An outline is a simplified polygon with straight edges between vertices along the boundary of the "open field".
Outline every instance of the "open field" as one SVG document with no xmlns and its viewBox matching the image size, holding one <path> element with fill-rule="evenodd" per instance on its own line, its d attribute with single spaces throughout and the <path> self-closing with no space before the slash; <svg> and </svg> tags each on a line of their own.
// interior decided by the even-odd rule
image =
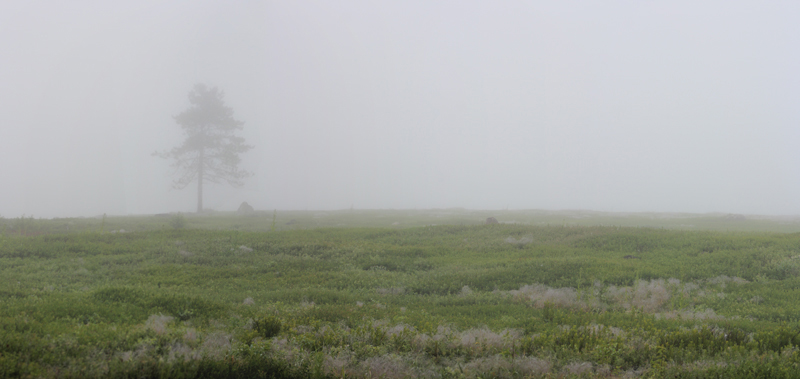
<svg viewBox="0 0 800 379">
<path fill-rule="evenodd" d="M 200 216 L 176 215 L 42 220 L 21 218 L 1 220 L 0 272 L 0 377 L 424 377 L 443 378 L 514 377 L 800 377 L 800 224 L 797 220 L 719 215 L 628 215 L 576 212 L 438 210 L 408 211 L 270 212 L 244 216 L 221 213 Z M 488 216 L 497 217 L 501 225 L 479 225 Z"/>
<path fill-rule="evenodd" d="M 417 210 L 348 210 L 326 211 L 257 211 L 247 215 L 240 215 L 234 212 L 210 212 L 199 215 L 191 213 L 183 215 L 186 228 L 250 231 L 279 231 L 329 227 L 344 228 L 360 227 L 400 229 L 413 227 L 443 225 L 482 225 L 487 217 L 496 217 L 500 223 L 536 226 L 601 226 L 642 227 L 679 230 L 756 231 L 788 233 L 800 232 L 800 216 L 779 216 L 720 214 L 660 213 L 616 213 L 574 210 L 551 211 L 539 210 L 469 210 L 457 208 L 451 209 Z M 145 231 L 170 229 L 178 213 L 137 216 L 110 216 L 104 219 L 102 215 L 91 218 L 65 218 L 42 221 L 30 216 L 6 219 L 0 225 L 8 233 L 33 235 L 43 233 L 50 233 L 123 230 L 130 231 Z"/>
</svg>

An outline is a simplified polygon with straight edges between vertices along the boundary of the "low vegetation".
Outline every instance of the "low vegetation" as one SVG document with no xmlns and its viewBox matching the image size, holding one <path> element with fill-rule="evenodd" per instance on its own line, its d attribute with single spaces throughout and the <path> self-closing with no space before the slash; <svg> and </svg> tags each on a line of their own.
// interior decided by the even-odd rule
<svg viewBox="0 0 800 379">
<path fill-rule="evenodd" d="M 109 377 L 196 378 L 209 377 L 322 378 L 653 377 L 800 378 L 800 234 L 756 231 L 693 231 L 631 227 L 528 223 L 480 225 L 479 216 L 435 226 L 404 220 L 410 227 L 353 228 L 345 216 L 315 229 L 313 216 L 274 220 L 273 213 L 253 216 L 178 216 L 50 220 L 1 220 L 0 269 L 0 377 Z"/>
</svg>

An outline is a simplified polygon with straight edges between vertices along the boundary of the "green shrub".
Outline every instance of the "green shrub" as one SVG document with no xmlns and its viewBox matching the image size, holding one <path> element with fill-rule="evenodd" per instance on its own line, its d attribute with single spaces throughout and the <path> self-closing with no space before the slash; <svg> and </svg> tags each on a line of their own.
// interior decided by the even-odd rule
<svg viewBox="0 0 800 379">
<path fill-rule="evenodd" d="M 173 229 L 178 230 L 183 229 L 186 227 L 187 223 L 186 219 L 183 214 L 179 213 L 171 217 L 170 221 L 170 225 Z"/>
<path fill-rule="evenodd" d="M 274 316 L 269 315 L 253 320 L 253 329 L 258 332 L 258 336 L 267 339 L 271 338 L 278 335 L 282 328 L 282 323 L 278 318 Z"/>
</svg>

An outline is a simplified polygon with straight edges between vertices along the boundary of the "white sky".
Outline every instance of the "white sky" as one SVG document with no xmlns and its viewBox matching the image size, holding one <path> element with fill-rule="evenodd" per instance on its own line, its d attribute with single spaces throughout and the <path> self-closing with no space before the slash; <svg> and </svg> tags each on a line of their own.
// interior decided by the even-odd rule
<svg viewBox="0 0 800 379">
<path fill-rule="evenodd" d="M 194 211 L 196 187 L 172 191 L 169 162 L 150 155 L 181 143 L 181 131 L 172 118 L 188 106 L 187 93 L 197 81 L 222 88 L 237 118 L 246 122 L 242 135 L 256 148 L 243 155 L 243 166 L 255 174 L 241 190 L 215 184 L 206 188 L 206 208 L 234 211 L 243 200 L 260 209 L 434 208 L 586 209 L 609 211 L 716 212 L 800 215 L 800 2 L 794 1 L 437 1 L 268 1 L 136 1 L 8 1 L 0 3 L 0 216 L 57 217 Z"/>
</svg>

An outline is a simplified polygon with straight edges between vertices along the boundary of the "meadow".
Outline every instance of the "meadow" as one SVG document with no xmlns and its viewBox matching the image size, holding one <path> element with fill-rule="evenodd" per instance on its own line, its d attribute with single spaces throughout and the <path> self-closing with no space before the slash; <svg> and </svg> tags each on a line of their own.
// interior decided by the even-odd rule
<svg viewBox="0 0 800 379">
<path fill-rule="evenodd" d="M 456 209 L 424 211 L 257 212 L 249 215 L 226 213 L 60 219 L 0 218 L 0 377 L 97 378 L 406 378 L 566 378 L 571 377 L 800 378 L 800 223 L 793 219 L 720 215 L 607 214 L 594 212 L 472 211 Z M 501 224 L 482 225 L 488 216 L 497 217 Z"/>
</svg>

